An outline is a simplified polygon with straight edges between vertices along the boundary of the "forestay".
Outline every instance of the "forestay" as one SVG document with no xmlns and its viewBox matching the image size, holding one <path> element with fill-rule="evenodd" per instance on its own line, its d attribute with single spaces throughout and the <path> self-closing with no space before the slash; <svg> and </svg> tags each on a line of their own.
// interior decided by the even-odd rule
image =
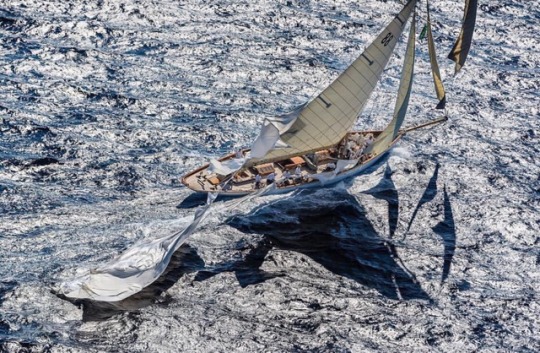
<svg viewBox="0 0 540 353">
<path fill-rule="evenodd" d="M 264 146 L 258 145 L 254 146 L 258 150 L 268 151 L 260 157 L 247 160 L 246 167 L 254 164 L 279 160 L 336 145 L 352 127 L 366 104 L 391 56 L 397 42 L 416 4 L 417 0 L 410 0 L 394 19 L 350 66 L 329 86 L 320 94 L 306 105 L 286 130 L 277 129 L 280 135 L 276 134 L 276 129 L 263 128 L 257 141 L 266 141 Z M 265 138 L 264 133 L 272 134 L 273 138 Z M 285 147 L 275 149 L 276 145 Z"/>
</svg>

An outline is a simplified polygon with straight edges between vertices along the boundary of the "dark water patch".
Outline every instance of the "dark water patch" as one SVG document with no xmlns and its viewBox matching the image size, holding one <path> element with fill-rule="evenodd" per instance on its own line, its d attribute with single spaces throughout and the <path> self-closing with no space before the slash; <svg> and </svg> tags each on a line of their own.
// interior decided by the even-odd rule
<svg viewBox="0 0 540 353">
<path fill-rule="evenodd" d="M 44 344 L 30 341 L 26 340 L 8 339 L 0 339 L 0 352 L 14 352 L 21 353 L 40 352 L 47 353 L 51 352 L 51 346 L 48 344 Z"/>
<path fill-rule="evenodd" d="M 38 125 L 34 122 L 22 120 L 23 121 L 18 121 L 14 119 L 10 119 L 4 118 L 2 120 L 1 129 L 0 131 L 4 134 L 20 135 L 31 140 L 31 142 L 42 142 L 51 137 L 55 137 L 56 135 L 50 128 L 46 126 Z"/>
<path fill-rule="evenodd" d="M 1 336 L 7 335 L 10 331 L 11 328 L 8 322 L 1 318 L 0 319 L 0 344 L 2 343 L 2 339 Z"/>
<path fill-rule="evenodd" d="M 479 6 L 480 10 L 487 14 L 494 16 L 502 16 L 502 12 L 501 10 L 507 5 L 501 4 L 493 4 L 489 5 L 487 4 L 483 4 Z"/>
<path fill-rule="evenodd" d="M 32 161 L 25 166 L 25 168 L 37 167 L 50 165 L 55 164 L 63 164 L 58 159 L 51 157 L 42 157 L 44 158 L 39 158 Z"/>
<path fill-rule="evenodd" d="M 28 103 L 34 103 L 38 101 L 40 97 L 40 95 L 36 89 L 29 89 L 17 98 L 19 102 Z"/>
<path fill-rule="evenodd" d="M 409 270 L 400 257 L 396 247 L 392 242 L 397 228 L 399 217 L 399 195 L 392 178 L 393 172 L 388 164 L 387 164 L 384 175 L 378 185 L 364 192 L 364 193 L 369 194 L 378 199 L 385 200 L 388 204 L 388 211 L 389 233 L 388 237 L 390 241 L 384 243 L 385 247 L 389 250 L 395 260 L 399 262 L 404 271 L 406 271 L 415 282 L 417 277 Z"/>
<path fill-rule="evenodd" d="M 88 52 L 87 50 L 75 47 L 60 47 L 57 49 L 58 53 L 59 53 L 64 55 L 66 59 L 70 59 L 69 60 L 80 64 L 84 62 L 88 57 Z"/>
<path fill-rule="evenodd" d="M 13 289 L 19 284 L 15 281 L 0 281 L 0 305 L 1 305 L 4 299 L 7 294 L 13 291 Z"/>
<path fill-rule="evenodd" d="M 35 22 L 34 20 L 27 18 L 13 12 L 4 9 L 0 9 L 0 28 L 15 33 L 23 33 L 28 27 L 32 26 Z"/>
<path fill-rule="evenodd" d="M 268 239 L 264 239 L 251 249 L 244 258 L 233 266 L 234 272 L 239 284 L 243 288 L 248 287 L 246 286 L 257 284 L 273 278 L 284 276 L 285 272 L 269 272 L 261 270 L 260 268 L 266 259 L 272 262 L 272 256 L 267 257 L 268 252 L 272 249 L 273 245 Z"/>
<path fill-rule="evenodd" d="M 7 13 L 3 11 L 0 11 L 0 27 L 7 30 L 12 30 L 16 29 L 14 28 L 17 22 L 17 20 L 13 14 L 11 13 Z M 12 17 L 7 17 L 9 16 L 14 16 Z"/>
<path fill-rule="evenodd" d="M 249 234 L 253 233 L 265 235 L 267 239 L 257 248 L 255 256 L 247 257 L 242 265 L 253 271 L 258 269 L 270 249 L 275 248 L 302 253 L 320 264 L 333 273 L 350 278 L 368 287 L 375 289 L 388 298 L 397 299 L 430 299 L 415 279 L 397 263 L 392 254 L 365 215 L 363 208 L 354 197 L 344 192 L 336 192 L 330 197 L 324 196 L 328 202 L 324 205 L 317 202 L 318 197 L 307 193 L 258 208 L 248 215 L 232 217 L 226 222 L 231 226 Z M 240 264 L 235 264 L 236 269 L 241 269 Z"/>
<path fill-rule="evenodd" d="M 28 136 L 32 138 L 35 142 L 42 142 L 48 138 L 57 136 L 56 135 L 56 134 L 52 132 L 50 128 L 45 126 L 34 126 L 36 127 L 32 127 L 28 132 L 27 130 L 26 136 Z"/>
<path fill-rule="evenodd" d="M 78 55 L 82 57 L 88 57 L 88 53 L 87 50 L 82 49 L 74 47 L 60 47 L 59 49 L 58 47 L 58 52 L 62 54 L 76 53 Z"/>
<path fill-rule="evenodd" d="M 137 189 L 138 185 L 142 178 L 132 165 L 121 169 L 115 172 L 114 177 L 117 183 L 117 189 L 121 191 L 133 191 Z"/>
<path fill-rule="evenodd" d="M 157 45 L 144 44 L 138 48 L 128 50 L 125 54 L 128 55 L 145 56 L 151 54 L 156 54 L 164 50 L 163 49 L 162 47 Z"/>
<path fill-rule="evenodd" d="M 103 90 L 100 92 L 92 92 L 84 90 L 79 87 L 79 92 L 85 95 L 88 100 L 92 102 L 102 103 L 106 103 L 112 107 L 117 108 L 125 109 L 135 104 L 137 101 L 135 98 L 126 96 L 112 90 Z"/>
<path fill-rule="evenodd" d="M 77 109 L 73 109 L 75 110 L 68 111 L 68 121 L 72 124 L 80 124 L 96 122 L 99 120 L 94 115 L 85 111 L 81 111 Z M 63 117 L 66 115 L 62 115 Z"/>
<path fill-rule="evenodd" d="M 252 285 L 261 283 L 273 278 L 286 276 L 286 272 L 269 272 L 259 269 L 264 261 L 273 261 L 273 256 L 267 254 L 273 247 L 272 243 L 263 240 L 255 245 L 250 245 L 246 255 L 241 257 L 237 260 L 218 264 L 205 268 L 198 272 L 193 281 L 204 281 L 225 272 L 233 272 L 239 284 L 242 288 Z M 241 250 L 246 251 L 246 249 Z"/>
</svg>

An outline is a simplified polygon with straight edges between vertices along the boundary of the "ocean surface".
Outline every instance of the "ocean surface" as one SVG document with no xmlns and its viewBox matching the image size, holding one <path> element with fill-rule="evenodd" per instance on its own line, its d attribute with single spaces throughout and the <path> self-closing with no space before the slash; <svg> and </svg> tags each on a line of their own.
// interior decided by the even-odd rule
<svg viewBox="0 0 540 353">
<path fill-rule="evenodd" d="M 454 78 L 453 63 L 445 58 L 459 32 L 464 1 L 431 0 L 431 11 L 440 65 L 447 91 L 448 123 L 408 134 L 386 159 L 368 173 L 332 187 L 284 195 L 258 197 L 236 205 L 237 200 L 218 200 L 198 229 L 174 256 L 164 276 L 138 294 L 117 303 L 70 301 L 56 293 L 59 284 L 108 261 L 141 240 L 161 237 L 184 228 L 204 200 L 180 184 L 180 176 L 212 158 L 252 143 L 264 118 L 288 112 L 317 94 L 338 75 L 400 10 L 401 2 L 389 0 L 196 1 L 148 0 L 116 1 L 0 0 L 0 352 L 539 352 L 540 345 L 540 3 L 535 0 L 480 2 L 474 44 L 464 69 Z M 406 127 L 440 116 L 431 80 L 425 40 L 417 40 L 418 62 Z M 356 127 L 360 129 L 383 128 L 391 115 L 403 56 L 404 41 Z M 420 2 L 418 31 L 425 23 L 425 1 Z"/>
</svg>

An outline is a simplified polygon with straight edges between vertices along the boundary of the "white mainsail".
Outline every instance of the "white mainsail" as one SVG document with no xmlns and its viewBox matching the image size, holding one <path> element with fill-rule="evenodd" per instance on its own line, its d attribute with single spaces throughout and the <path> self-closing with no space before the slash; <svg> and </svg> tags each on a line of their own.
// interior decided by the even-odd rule
<svg viewBox="0 0 540 353">
<path fill-rule="evenodd" d="M 402 74 L 393 116 L 393 118 L 389 124 L 370 146 L 365 151 L 365 153 L 370 153 L 379 154 L 387 150 L 397 135 L 405 117 L 408 106 L 412 86 L 415 54 L 416 27 L 415 25 L 416 19 L 414 15 L 411 24 L 409 38 L 403 66 Z"/>
<path fill-rule="evenodd" d="M 265 155 L 258 154 L 256 158 L 250 158 L 244 166 L 250 166 L 254 164 L 279 160 L 336 145 L 352 127 L 363 109 L 381 76 L 416 4 L 417 0 L 410 0 L 395 18 L 348 68 L 327 88 L 300 111 L 293 124 L 288 125 L 286 130 L 277 128 L 279 132 L 278 137 L 275 129 L 263 129 L 261 135 L 266 132 L 272 134 L 273 138 L 259 137 L 253 147 L 258 151 L 266 151 Z M 274 148 L 277 144 L 283 148 Z"/>
</svg>

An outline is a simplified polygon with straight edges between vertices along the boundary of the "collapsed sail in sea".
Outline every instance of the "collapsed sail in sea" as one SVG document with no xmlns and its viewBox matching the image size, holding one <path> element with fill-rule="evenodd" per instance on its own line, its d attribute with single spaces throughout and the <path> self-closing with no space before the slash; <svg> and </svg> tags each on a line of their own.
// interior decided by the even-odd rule
<svg viewBox="0 0 540 353">
<path fill-rule="evenodd" d="M 455 68 L 455 74 L 457 74 L 464 64 L 471 46 L 476 19 L 477 5 L 477 0 L 466 0 L 465 2 L 464 17 L 461 32 L 448 56 L 448 58 L 452 60 L 456 63 Z"/>
<path fill-rule="evenodd" d="M 366 150 L 365 153 L 370 153 L 379 154 L 387 150 L 394 140 L 397 135 L 405 117 L 408 106 L 412 86 L 415 54 L 416 28 L 415 24 L 416 20 L 416 16 L 413 16 L 410 29 L 409 38 L 406 51 L 401 78 L 396 102 L 394 111 L 393 118 L 389 124 L 376 139 Z"/>
<path fill-rule="evenodd" d="M 248 167 L 260 163 L 276 161 L 326 148 L 336 145 L 353 126 L 373 91 L 394 50 L 396 44 L 404 29 L 405 25 L 414 9 L 417 1 L 410 0 L 395 18 L 348 68 L 329 86 L 299 112 L 292 123 L 282 130 L 278 128 L 273 129 L 266 124 L 257 140 L 261 143 L 254 146 L 257 151 L 268 151 L 262 155 L 258 153 L 255 158 L 250 158 L 244 166 Z M 273 148 L 278 144 L 280 148 Z"/>
<path fill-rule="evenodd" d="M 443 85 L 439 68 L 437 61 L 436 54 L 435 46 L 433 37 L 430 17 L 429 6 L 429 1 L 426 1 L 427 13 L 427 22 L 426 26 L 427 30 L 428 46 L 430 60 L 435 89 L 439 102 L 435 109 L 445 109 L 446 99 L 445 90 Z"/>
</svg>

